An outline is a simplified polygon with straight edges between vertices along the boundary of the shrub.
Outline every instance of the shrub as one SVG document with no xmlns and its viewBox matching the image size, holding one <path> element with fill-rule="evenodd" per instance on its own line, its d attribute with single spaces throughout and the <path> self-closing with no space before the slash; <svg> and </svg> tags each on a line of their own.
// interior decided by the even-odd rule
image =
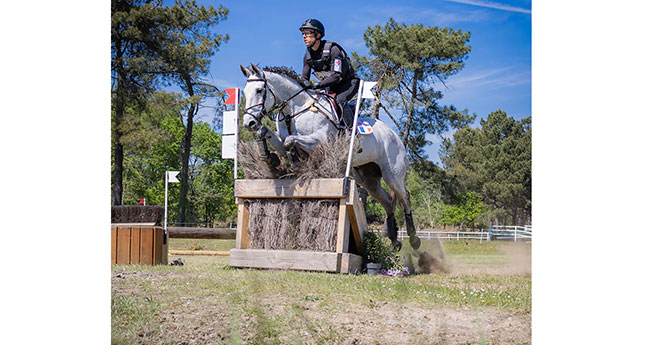
<svg viewBox="0 0 660 345">
<path fill-rule="evenodd" d="M 362 245 L 363 247 L 363 252 L 367 263 L 385 263 L 385 258 L 389 255 L 389 250 L 383 242 L 381 238 L 378 234 L 370 232 L 365 232 Z"/>
</svg>

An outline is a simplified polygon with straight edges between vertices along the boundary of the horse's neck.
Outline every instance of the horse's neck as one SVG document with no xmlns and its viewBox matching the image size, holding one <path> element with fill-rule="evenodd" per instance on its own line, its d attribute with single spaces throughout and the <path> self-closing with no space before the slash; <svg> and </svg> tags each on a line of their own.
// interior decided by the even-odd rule
<svg viewBox="0 0 660 345">
<path fill-rule="evenodd" d="M 316 104 L 327 112 L 331 111 L 331 107 L 328 100 L 324 97 L 317 99 L 313 97 L 307 92 L 301 92 L 301 86 L 296 82 L 285 76 L 274 73 L 270 73 L 267 77 L 272 84 L 273 90 L 279 99 L 279 102 L 287 101 L 287 105 L 284 109 L 284 113 L 289 116 L 296 114 L 291 118 L 291 122 L 298 122 L 298 120 L 308 114 L 312 104 Z M 277 127 L 278 135 L 282 138 L 295 133 L 289 133 L 291 127 L 283 121 L 277 121 Z M 292 131 L 300 133 L 301 128 L 292 123 Z M 312 128 L 308 128 L 302 132 L 316 131 L 317 126 Z M 317 117 L 318 121 L 325 121 L 324 117 Z"/>
<path fill-rule="evenodd" d="M 280 102 L 285 101 L 291 97 L 300 90 L 300 86 L 296 83 L 288 78 L 276 73 L 272 73 L 266 72 L 269 82 L 273 84 L 273 89 L 274 93 L 278 96 Z"/>
<path fill-rule="evenodd" d="M 275 73 L 265 72 L 268 73 L 268 80 L 272 80 L 274 91 L 278 96 L 280 102 L 288 100 L 287 110 L 291 113 L 293 113 L 297 111 L 307 104 L 312 98 L 307 92 L 301 92 L 301 86 L 296 82 L 285 76 Z"/>
</svg>

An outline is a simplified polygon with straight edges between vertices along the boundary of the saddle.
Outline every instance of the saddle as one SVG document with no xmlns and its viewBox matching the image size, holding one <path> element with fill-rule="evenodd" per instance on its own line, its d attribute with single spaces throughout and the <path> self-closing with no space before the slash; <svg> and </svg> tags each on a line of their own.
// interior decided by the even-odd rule
<svg viewBox="0 0 660 345">
<path fill-rule="evenodd" d="M 353 123 L 353 118 L 355 111 L 355 103 L 346 103 L 342 110 L 335 100 L 336 93 L 329 93 L 329 99 L 331 104 L 336 113 L 339 120 L 339 125 L 341 128 L 342 124 L 344 128 L 351 128 Z M 343 115 L 346 114 L 346 116 Z"/>
</svg>

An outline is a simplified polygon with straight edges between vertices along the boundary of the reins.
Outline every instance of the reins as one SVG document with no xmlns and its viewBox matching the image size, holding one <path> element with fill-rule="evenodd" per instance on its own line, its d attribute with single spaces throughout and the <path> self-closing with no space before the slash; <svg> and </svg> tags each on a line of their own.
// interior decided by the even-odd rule
<svg viewBox="0 0 660 345">
<path fill-rule="evenodd" d="M 265 104 L 267 97 L 266 91 L 264 90 L 262 101 L 245 109 L 245 113 L 256 118 L 259 122 L 268 114 L 276 111 L 281 115 L 275 117 L 275 120 L 279 122 L 285 122 L 289 128 L 290 127 L 289 122 L 298 115 L 307 111 L 312 108 L 316 104 L 318 104 L 318 99 L 321 93 L 317 93 L 315 98 L 309 91 L 304 88 L 302 88 L 297 92 L 279 104 L 277 104 L 278 98 L 268 85 L 268 82 L 264 74 L 263 78 L 248 79 L 247 82 L 251 82 L 264 81 L 264 88 L 268 90 L 273 96 L 274 100 L 274 104 L 272 108 L 267 110 Z M 289 115 L 283 114 L 282 110 L 286 107 L 291 100 L 303 92 L 304 90 L 313 100 L 310 105 L 296 112 Z M 332 123 L 335 128 L 339 129 L 336 123 L 329 118 L 325 111 L 321 111 L 322 115 Z M 255 114 L 250 112 L 249 110 L 259 106 L 263 106 L 260 112 Z M 323 106 L 322 108 L 327 111 Z M 328 97 L 330 96 L 326 95 L 324 96 Z"/>
</svg>

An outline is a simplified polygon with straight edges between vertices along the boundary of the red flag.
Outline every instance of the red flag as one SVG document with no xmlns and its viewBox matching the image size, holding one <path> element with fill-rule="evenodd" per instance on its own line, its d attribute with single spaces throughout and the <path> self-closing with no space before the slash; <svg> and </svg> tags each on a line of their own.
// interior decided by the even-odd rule
<svg viewBox="0 0 660 345">
<path fill-rule="evenodd" d="M 139 204 L 142 205 L 146 204 L 145 203 L 145 199 L 144 198 L 140 198 L 139 200 Z"/>
<path fill-rule="evenodd" d="M 236 89 L 234 88 L 230 89 L 224 89 L 229 95 L 228 99 L 226 100 L 224 104 L 236 104 Z"/>
</svg>

